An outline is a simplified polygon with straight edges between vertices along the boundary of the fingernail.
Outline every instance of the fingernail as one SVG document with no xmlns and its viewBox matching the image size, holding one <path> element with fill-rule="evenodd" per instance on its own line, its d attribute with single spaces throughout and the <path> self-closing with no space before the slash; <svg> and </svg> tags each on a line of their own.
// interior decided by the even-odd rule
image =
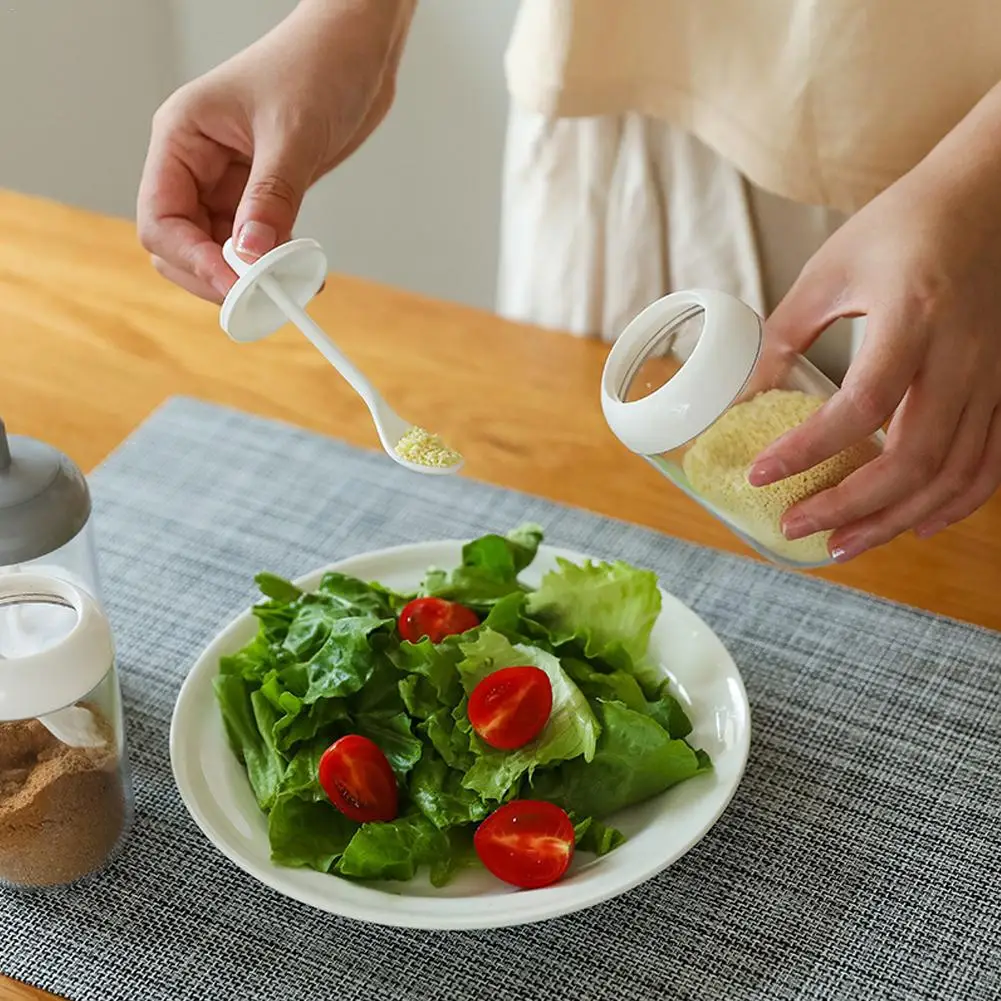
<svg viewBox="0 0 1001 1001">
<path fill-rule="evenodd" d="M 795 541 L 804 538 L 815 533 L 818 529 L 817 524 L 812 519 L 807 516 L 794 516 L 783 519 L 781 526 L 783 534 L 788 541 Z"/>
<path fill-rule="evenodd" d="M 855 558 L 865 551 L 867 547 L 861 539 L 848 539 L 831 548 L 830 553 L 832 559 L 837 563 L 844 563 Z"/>
<path fill-rule="evenodd" d="M 270 225 L 250 220 L 241 227 L 236 244 L 236 249 L 240 256 L 254 260 L 266 254 L 276 246 L 277 240 L 276 230 Z"/>
<path fill-rule="evenodd" d="M 759 487 L 766 486 L 785 478 L 786 474 L 786 465 L 779 459 L 767 459 L 756 463 L 752 466 L 748 474 L 748 481 L 752 486 Z"/>
<path fill-rule="evenodd" d="M 942 521 L 937 521 L 918 527 L 915 532 L 916 536 L 922 539 L 926 539 L 931 537 L 948 528 L 948 522 Z"/>
</svg>

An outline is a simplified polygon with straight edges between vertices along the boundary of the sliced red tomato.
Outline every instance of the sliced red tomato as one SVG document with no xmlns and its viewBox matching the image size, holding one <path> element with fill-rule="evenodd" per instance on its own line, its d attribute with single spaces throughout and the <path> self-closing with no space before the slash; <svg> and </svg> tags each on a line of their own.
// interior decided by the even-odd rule
<svg viewBox="0 0 1001 1001">
<path fill-rule="evenodd" d="M 352 733 L 339 739 L 327 749 L 321 757 L 318 770 L 318 779 L 323 790 L 335 807 L 350 819 L 360 823 L 395 820 L 398 808 L 398 789 L 395 776 L 385 754 L 372 740 Z"/>
<path fill-rule="evenodd" d="M 553 803 L 531 800 L 517 800 L 502 806 L 481 823 L 474 836 L 474 845 L 479 858 L 491 873 L 505 882 L 526 889 L 540 888 L 555 882 L 564 875 L 573 858 L 575 841 L 573 825 L 567 813 Z"/>
<path fill-rule="evenodd" d="M 415 599 L 406 605 L 400 614 L 398 624 L 400 636 L 405 640 L 415 644 L 426 636 L 434 643 L 440 643 L 446 636 L 463 633 L 479 625 L 479 619 L 476 613 L 461 604 L 433 597 Z"/>
<path fill-rule="evenodd" d="M 553 699 L 552 685 L 547 674 L 536 666 L 513 666 L 495 671 L 479 682 L 469 697 L 467 712 L 472 727 L 480 737 L 494 748 L 508 750 L 519 748 L 530 742 L 543 730 L 551 714 Z"/>
</svg>

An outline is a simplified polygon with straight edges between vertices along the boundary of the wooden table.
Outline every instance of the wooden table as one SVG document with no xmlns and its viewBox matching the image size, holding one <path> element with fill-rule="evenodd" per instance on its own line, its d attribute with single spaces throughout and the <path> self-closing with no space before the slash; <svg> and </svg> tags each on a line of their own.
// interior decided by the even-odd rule
<svg viewBox="0 0 1001 1001">
<path fill-rule="evenodd" d="M 128 223 L 0 191 L 0 413 L 11 432 L 36 436 L 63 449 L 89 470 L 170 395 L 185 394 L 282 419 L 364 446 L 378 447 L 366 408 L 303 338 L 290 331 L 250 347 L 233 345 L 218 328 L 216 309 L 176 289 L 154 274 Z M 615 441 L 603 422 L 598 399 L 599 378 L 605 355 L 602 345 L 503 321 L 487 313 L 429 300 L 355 279 L 334 276 L 311 310 L 405 416 L 438 430 L 467 456 L 468 476 L 624 519 L 720 549 L 744 552 L 740 543 L 723 527 Z M 983 511 L 929 543 L 907 538 L 821 576 L 892 599 L 1001 630 L 1001 498 L 996 497 Z M 49 996 L 0 978 L 0 1001 L 33 1001 Z"/>
</svg>

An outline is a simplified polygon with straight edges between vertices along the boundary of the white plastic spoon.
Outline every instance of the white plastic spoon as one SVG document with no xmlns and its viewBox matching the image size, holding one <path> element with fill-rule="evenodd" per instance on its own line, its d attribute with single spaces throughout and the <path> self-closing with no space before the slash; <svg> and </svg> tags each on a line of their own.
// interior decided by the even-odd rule
<svg viewBox="0 0 1001 1001">
<path fill-rule="evenodd" d="M 92 713 L 84 707 L 76 705 L 46 716 L 38 717 L 39 722 L 54 736 L 67 746 L 92 748 L 104 746 L 107 742 L 107 738 L 98 725 Z"/>
<path fill-rule="evenodd" d="M 220 316 L 221 326 L 234 341 L 246 343 L 267 337 L 291 321 L 360 396 L 370 411 L 382 445 L 389 456 L 403 467 L 422 474 L 447 475 L 459 472 L 463 465 L 462 457 L 448 465 L 435 465 L 409 461 L 396 450 L 408 433 L 421 434 L 421 430 L 399 416 L 382 397 L 369 380 L 340 350 L 303 309 L 320 288 L 327 274 L 327 258 L 318 243 L 310 239 L 298 239 L 279 246 L 252 264 L 247 264 L 237 255 L 231 239 L 223 246 L 223 257 L 239 277 L 223 303 Z"/>
</svg>

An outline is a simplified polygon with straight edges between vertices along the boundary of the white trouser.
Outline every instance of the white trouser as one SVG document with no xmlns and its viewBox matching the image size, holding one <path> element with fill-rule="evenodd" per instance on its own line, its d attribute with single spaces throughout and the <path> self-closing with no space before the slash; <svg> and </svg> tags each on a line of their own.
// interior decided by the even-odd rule
<svg viewBox="0 0 1001 1001">
<path fill-rule="evenodd" d="M 698 139 L 661 121 L 635 114 L 577 119 L 550 119 L 512 106 L 509 120 L 504 173 L 498 311 L 506 317 L 610 341 L 642 307 L 667 292 L 688 287 L 719 288 L 738 296 L 766 316 L 790 286 L 803 265 L 845 218 L 830 210 L 798 204 L 760 190 Z M 843 376 L 860 338 L 861 325 L 840 320 L 821 339 L 810 354 L 836 380 Z"/>
</svg>

